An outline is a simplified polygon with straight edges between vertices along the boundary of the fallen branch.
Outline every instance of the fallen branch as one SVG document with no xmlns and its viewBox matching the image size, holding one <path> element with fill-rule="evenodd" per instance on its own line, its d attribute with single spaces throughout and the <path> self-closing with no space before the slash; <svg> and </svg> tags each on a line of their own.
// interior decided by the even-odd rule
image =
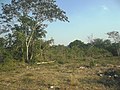
<svg viewBox="0 0 120 90">
<path fill-rule="evenodd" d="M 46 62 L 37 62 L 37 65 L 44 64 L 54 63 L 56 61 L 50 61 Z"/>
</svg>

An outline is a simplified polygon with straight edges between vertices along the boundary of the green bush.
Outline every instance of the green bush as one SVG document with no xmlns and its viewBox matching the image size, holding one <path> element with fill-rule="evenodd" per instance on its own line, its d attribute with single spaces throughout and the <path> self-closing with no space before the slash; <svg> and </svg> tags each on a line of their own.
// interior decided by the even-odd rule
<svg viewBox="0 0 120 90">
<path fill-rule="evenodd" d="M 3 62 L 5 63 L 1 63 L 0 66 L 0 71 L 8 71 L 15 70 L 17 67 L 17 63 L 19 63 L 14 60 L 8 60 L 8 59 Z"/>
</svg>

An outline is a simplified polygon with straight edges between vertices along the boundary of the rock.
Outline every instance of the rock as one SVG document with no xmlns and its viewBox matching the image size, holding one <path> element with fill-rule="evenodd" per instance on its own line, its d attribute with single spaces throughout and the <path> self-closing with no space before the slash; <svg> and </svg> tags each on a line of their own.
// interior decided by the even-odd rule
<svg viewBox="0 0 120 90">
<path fill-rule="evenodd" d="M 85 67 L 81 66 L 82 67 L 78 67 L 81 69 L 85 69 Z"/>
<path fill-rule="evenodd" d="M 53 87 L 55 86 L 50 86 L 51 89 L 55 88 Z"/>
</svg>

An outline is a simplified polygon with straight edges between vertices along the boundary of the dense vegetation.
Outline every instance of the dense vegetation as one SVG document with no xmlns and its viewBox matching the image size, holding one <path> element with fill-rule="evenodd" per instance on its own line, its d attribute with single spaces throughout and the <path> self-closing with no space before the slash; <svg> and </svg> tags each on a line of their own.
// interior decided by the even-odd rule
<svg viewBox="0 0 120 90">
<path fill-rule="evenodd" d="M 119 47 L 119 43 L 113 43 L 109 40 L 108 39 L 104 40 L 99 38 L 95 39 L 93 39 L 91 43 L 85 43 L 80 40 L 76 40 L 72 42 L 70 42 L 68 46 L 60 45 L 53 45 L 54 40 L 53 39 L 46 41 L 44 39 L 40 39 L 34 42 L 34 47 L 31 46 L 29 50 L 30 50 L 29 53 L 30 54 L 29 59 L 30 59 L 28 63 L 33 63 L 33 64 L 38 62 L 47 61 L 54 61 L 58 60 L 60 62 L 65 62 L 63 61 L 69 62 L 69 60 L 79 60 L 86 57 L 93 58 L 110 57 L 115 56 L 119 56 L 119 54 L 120 50 L 118 53 Z M 25 53 L 26 54 L 24 50 L 26 49 L 24 45 L 22 48 L 21 42 L 19 42 L 19 39 L 23 40 L 20 38 L 18 38 L 18 40 L 12 41 L 11 45 L 9 40 L 10 38 L 5 38 L 1 37 L 0 40 L 1 44 L 0 45 L 0 62 L 2 63 L 6 61 L 7 60 L 15 60 L 20 62 L 24 61 L 25 57 Z M 31 54 L 32 51 L 32 56 Z"/>
</svg>

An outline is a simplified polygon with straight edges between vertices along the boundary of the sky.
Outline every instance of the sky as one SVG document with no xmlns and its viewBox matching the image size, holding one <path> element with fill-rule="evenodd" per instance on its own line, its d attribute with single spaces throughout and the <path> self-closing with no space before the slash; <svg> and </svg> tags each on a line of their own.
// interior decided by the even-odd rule
<svg viewBox="0 0 120 90">
<path fill-rule="evenodd" d="M 46 27 L 47 33 L 47 35 L 45 39 L 51 39 L 51 36 L 54 40 L 55 44 L 62 44 L 67 45 L 71 42 L 77 39 L 77 40 L 81 40 L 85 42 L 88 42 L 88 36 L 94 35 L 93 36 L 93 38 L 99 38 L 106 39 L 107 37 L 107 32 L 115 31 L 119 31 L 120 33 L 120 0 L 56 0 L 57 5 L 63 10 L 65 11 L 67 16 L 68 16 L 70 22 L 59 22 L 61 21 L 54 22 L 50 24 L 49 25 L 47 29 Z M 0 0 L 0 2 L 8 2 L 11 0 Z"/>
</svg>

